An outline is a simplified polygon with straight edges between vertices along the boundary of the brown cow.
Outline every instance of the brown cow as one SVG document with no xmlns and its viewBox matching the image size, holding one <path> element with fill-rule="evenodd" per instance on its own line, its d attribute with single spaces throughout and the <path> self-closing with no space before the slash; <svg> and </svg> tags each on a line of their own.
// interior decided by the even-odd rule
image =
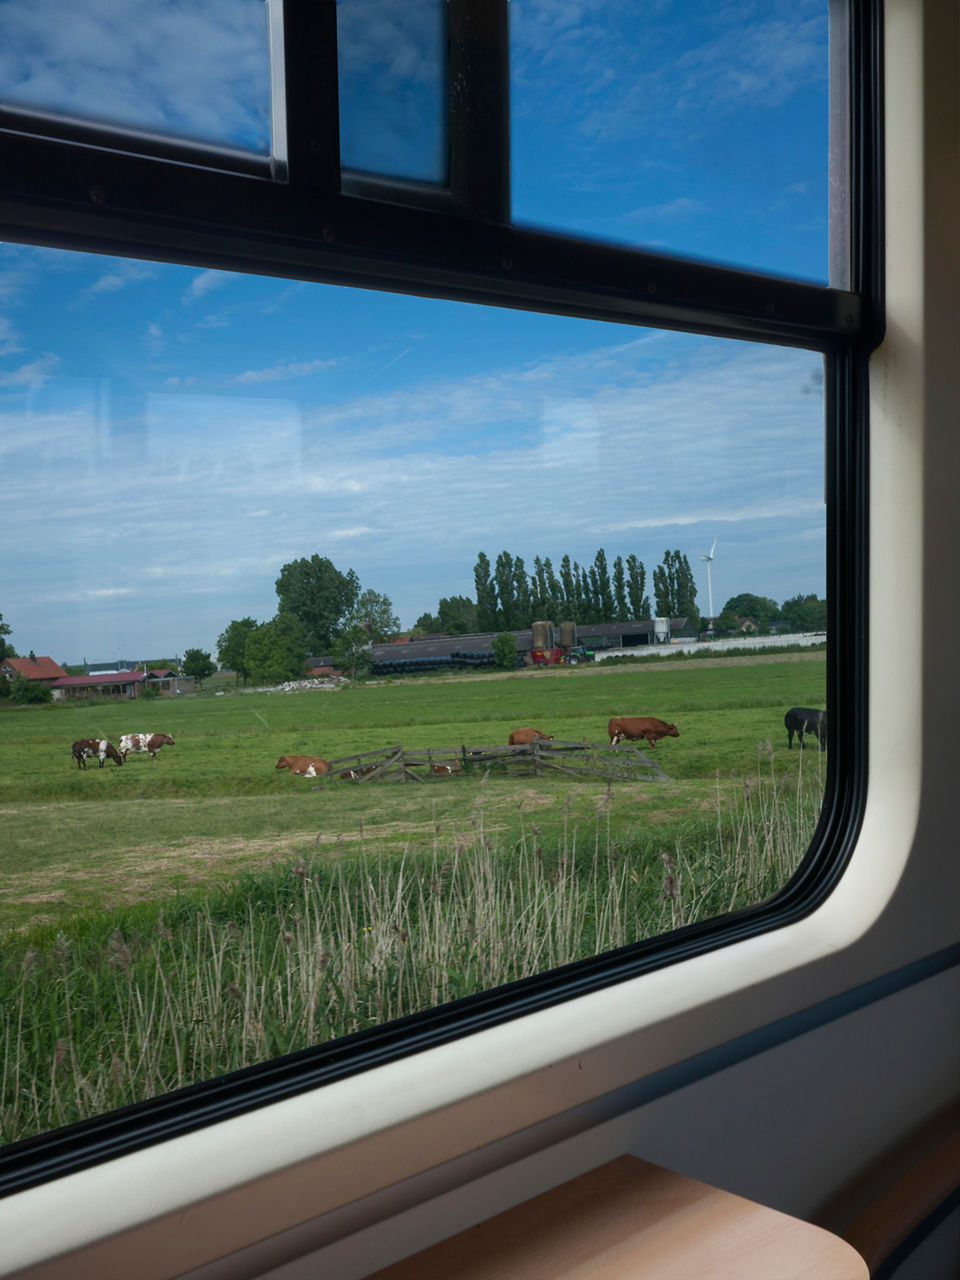
<svg viewBox="0 0 960 1280">
<path fill-rule="evenodd" d="M 547 735 L 537 729 L 529 728 L 518 728 L 511 732 L 508 739 L 508 745 L 528 745 L 537 740 L 553 740 L 552 735 Z"/>
<path fill-rule="evenodd" d="M 679 732 L 677 726 L 652 717 L 614 717 L 609 721 L 608 730 L 611 746 L 616 747 L 622 740 L 647 740 L 653 749 L 657 740 L 666 736 L 679 737 Z"/>
<path fill-rule="evenodd" d="M 281 756 L 275 767 L 277 770 L 289 769 L 291 773 L 309 777 L 321 776 L 329 771 L 329 764 L 326 760 L 314 757 L 296 755 L 298 756 Z"/>
<path fill-rule="evenodd" d="M 461 766 L 459 762 L 447 764 L 435 764 L 431 765 L 431 773 L 438 775 L 451 775 L 460 772 Z"/>
</svg>

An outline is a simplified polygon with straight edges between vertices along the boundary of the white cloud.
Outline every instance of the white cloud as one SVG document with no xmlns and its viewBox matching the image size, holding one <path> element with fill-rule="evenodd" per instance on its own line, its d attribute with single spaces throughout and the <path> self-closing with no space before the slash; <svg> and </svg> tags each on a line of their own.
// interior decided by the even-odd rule
<svg viewBox="0 0 960 1280">
<path fill-rule="evenodd" d="M 224 287 L 231 278 L 230 273 L 214 270 L 199 271 L 183 294 L 183 303 L 187 305 L 215 290 Z"/>
<path fill-rule="evenodd" d="M 251 385 L 286 380 L 293 378 L 305 377 L 337 367 L 345 363 L 342 358 L 324 360 L 320 359 L 309 361 L 284 363 L 260 370 L 248 370 L 237 376 L 235 380 L 238 384 Z"/>
<path fill-rule="evenodd" d="M 0 374 L 0 386 L 31 386 L 40 385 L 54 373 L 61 363 L 61 358 L 51 353 L 47 353 L 33 361 L 23 365 L 18 369 Z"/>
</svg>

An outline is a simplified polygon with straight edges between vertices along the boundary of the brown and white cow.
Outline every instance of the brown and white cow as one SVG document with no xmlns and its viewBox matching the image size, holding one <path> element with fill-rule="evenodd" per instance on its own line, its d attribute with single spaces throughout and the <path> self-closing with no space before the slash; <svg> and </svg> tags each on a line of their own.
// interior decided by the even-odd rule
<svg viewBox="0 0 960 1280">
<path fill-rule="evenodd" d="M 119 765 L 123 765 L 123 759 L 116 747 L 106 739 L 89 738 L 76 741 L 72 746 L 72 753 L 77 762 L 78 768 L 86 770 L 86 760 L 97 756 L 99 763 L 98 768 L 103 768 L 107 757 L 111 758 Z"/>
<path fill-rule="evenodd" d="M 432 774 L 439 775 L 451 775 L 461 772 L 461 766 L 459 762 L 455 762 L 448 764 L 433 764 L 430 766 Z"/>
<path fill-rule="evenodd" d="M 608 730 L 611 746 L 616 747 L 622 740 L 647 740 L 652 748 L 656 746 L 656 741 L 666 736 L 679 737 L 679 732 L 677 726 L 652 717 L 614 717 L 609 721 Z"/>
<path fill-rule="evenodd" d="M 119 750 L 125 762 L 128 753 L 141 753 L 148 752 L 153 760 L 156 761 L 156 753 L 163 745 L 175 745 L 174 740 L 169 734 L 163 733 L 146 734 L 142 733 L 123 734 L 119 741 Z"/>
<path fill-rule="evenodd" d="M 508 745 L 528 745 L 537 740 L 553 740 L 552 735 L 547 735 L 537 729 L 531 728 L 518 728 L 511 732 L 508 739 Z"/>
<path fill-rule="evenodd" d="M 278 770 L 288 769 L 291 773 L 307 777 L 314 777 L 326 774 L 329 770 L 329 764 L 325 759 L 307 756 L 298 755 L 296 756 L 281 756 L 275 767 Z"/>
</svg>

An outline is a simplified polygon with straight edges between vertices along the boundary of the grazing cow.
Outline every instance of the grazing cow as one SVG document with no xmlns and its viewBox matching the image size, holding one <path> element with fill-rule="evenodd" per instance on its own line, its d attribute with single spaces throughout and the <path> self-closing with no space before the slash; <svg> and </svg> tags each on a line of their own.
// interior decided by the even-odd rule
<svg viewBox="0 0 960 1280">
<path fill-rule="evenodd" d="M 143 734 L 134 733 L 121 736 L 119 743 L 119 750 L 125 761 L 129 752 L 138 753 L 149 752 L 153 760 L 156 761 L 156 753 L 163 745 L 175 745 L 174 740 L 169 734 L 163 733 Z"/>
<path fill-rule="evenodd" d="M 657 740 L 666 736 L 679 737 L 679 732 L 677 726 L 652 717 L 616 717 L 609 720 L 608 729 L 611 746 L 615 747 L 623 740 L 646 740 L 654 749 Z"/>
<path fill-rule="evenodd" d="M 825 749 L 827 732 L 827 714 L 822 710 L 798 707 L 789 709 L 784 718 L 784 722 L 788 733 L 788 749 L 792 749 L 793 734 L 797 733 L 799 745 L 802 749 L 805 732 L 812 733 L 817 739 L 821 751 Z"/>
<path fill-rule="evenodd" d="M 289 769 L 291 773 L 309 777 L 314 777 L 326 774 L 329 770 L 329 764 L 326 760 L 314 757 L 299 756 L 281 756 L 275 767 L 278 770 Z"/>
<path fill-rule="evenodd" d="M 528 745 L 537 740 L 553 740 L 552 735 L 547 735 L 537 729 L 529 728 L 518 728 L 511 732 L 508 739 L 508 745 Z"/>
<path fill-rule="evenodd" d="M 431 765 L 431 773 L 438 775 L 452 775 L 461 771 L 461 766 L 459 762 L 448 764 L 435 764 Z"/>
<path fill-rule="evenodd" d="M 76 741 L 72 746 L 72 753 L 77 762 L 78 768 L 86 770 L 86 759 L 96 756 L 99 762 L 98 767 L 103 769 L 106 757 L 113 759 L 118 766 L 123 764 L 123 758 L 116 748 L 106 739 L 89 738 Z"/>
</svg>

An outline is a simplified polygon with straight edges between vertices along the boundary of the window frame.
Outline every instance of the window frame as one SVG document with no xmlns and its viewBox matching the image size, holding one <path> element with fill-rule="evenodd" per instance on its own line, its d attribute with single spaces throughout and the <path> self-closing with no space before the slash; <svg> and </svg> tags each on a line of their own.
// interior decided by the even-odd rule
<svg viewBox="0 0 960 1280">
<path fill-rule="evenodd" d="M 20 113 L 0 112 L 0 237 L 23 243 L 361 287 L 685 331 L 821 351 L 825 365 L 827 536 L 829 775 L 823 810 L 807 856 L 789 884 L 770 901 L 164 1095 L 0 1149 L 0 1197 L 552 1006 L 802 919 L 818 907 L 836 885 L 854 845 L 866 802 L 867 462 L 867 359 L 882 335 L 881 222 L 880 0 L 849 0 L 849 289 L 838 289 L 512 226 L 502 222 L 508 119 L 496 113 L 483 129 L 450 130 L 464 173 L 500 174 L 500 184 L 487 205 L 466 178 L 443 201 L 413 185 L 341 177 L 331 145 L 311 146 L 310 114 L 324 107 L 307 85 L 310 48 L 336 28 L 334 0 L 288 0 L 282 10 L 288 147 L 284 164 L 240 173 L 217 148 L 172 148 L 165 154 L 133 154 L 111 130 L 44 136 Z M 464 64 L 476 68 L 476 84 L 505 51 L 506 0 L 457 0 L 453 7 L 464 20 Z M 505 106 L 504 82 L 493 96 Z"/>
</svg>

